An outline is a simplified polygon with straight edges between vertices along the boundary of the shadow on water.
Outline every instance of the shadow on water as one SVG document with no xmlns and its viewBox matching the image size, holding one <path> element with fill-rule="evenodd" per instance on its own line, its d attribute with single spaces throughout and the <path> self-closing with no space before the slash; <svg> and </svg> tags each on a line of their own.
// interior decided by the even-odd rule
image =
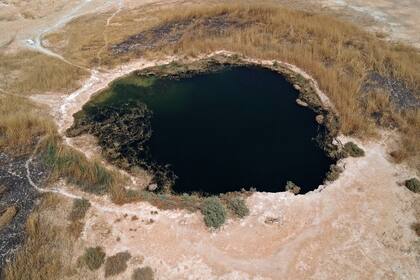
<svg viewBox="0 0 420 280">
<path fill-rule="evenodd" d="M 84 107 L 84 111 L 79 114 L 79 123 L 76 117 L 76 127 L 87 127 L 89 122 L 107 123 L 84 131 L 92 133 L 99 137 L 99 143 L 109 151 L 108 158 L 117 159 L 129 166 L 138 165 L 169 170 L 177 176 L 172 190 L 180 193 L 197 191 L 212 194 L 223 193 L 253 187 L 260 191 L 274 192 L 283 191 L 287 181 L 292 181 L 301 187 L 303 193 L 313 190 L 323 182 L 326 173 L 333 162 L 319 146 L 314 139 L 321 128 L 315 120 L 316 113 L 295 103 L 298 93 L 286 79 L 277 73 L 266 69 L 241 66 L 243 67 L 228 67 L 218 71 L 193 75 L 189 77 L 175 79 L 166 77 L 138 77 L 134 75 L 115 81 L 111 88 L 99 95 Z M 107 113 L 101 117 L 101 110 L 105 108 Z M 131 114 L 138 117 L 124 117 Z"/>
</svg>

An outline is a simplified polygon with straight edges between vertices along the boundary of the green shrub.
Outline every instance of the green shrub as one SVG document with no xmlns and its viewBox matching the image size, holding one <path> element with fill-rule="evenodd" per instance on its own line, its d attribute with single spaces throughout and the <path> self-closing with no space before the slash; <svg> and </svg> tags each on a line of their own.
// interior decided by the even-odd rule
<svg viewBox="0 0 420 280">
<path fill-rule="evenodd" d="M 236 198 L 228 199 L 227 204 L 228 209 L 230 209 L 237 217 L 242 218 L 250 214 L 248 213 L 250 212 L 245 202 L 242 198 L 238 197 L 234 197 Z"/>
<path fill-rule="evenodd" d="M 127 252 L 121 252 L 107 258 L 105 264 L 105 277 L 107 277 L 119 274 L 123 272 L 127 269 L 127 262 L 131 257 L 131 255 Z"/>
<path fill-rule="evenodd" d="M 103 250 L 103 248 L 98 246 L 99 247 L 90 247 L 86 249 L 84 254 L 81 258 L 81 260 L 91 271 L 99 269 L 104 262 L 106 254 Z"/>
<path fill-rule="evenodd" d="M 139 268 L 135 269 L 132 275 L 132 280 L 154 280 L 154 274 L 152 269 L 148 266 L 147 267 Z"/>
<path fill-rule="evenodd" d="M 82 198 L 84 199 L 74 199 L 73 202 L 72 210 L 69 216 L 69 218 L 71 221 L 75 221 L 80 220 L 84 218 L 88 209 L 89 209 L 91 205 L 89 201 L 89 200 Z"/>
<path fill-rule="evenodd" d="M 420 193 L 420 181 L 416 178 L 412 178 L 410 179 L 405 181 L 405 186 L 411 191 L 415 193 Z"/>
<path fill-rule="evenodd" d="M 364 150 L 357 146 L 355 143 L 351 142 L 347 142 L 344 146 L 344 151 L 346 155 L 353 157 L 363 157 L 365 154 Z"/>
<path fill-rule="evenodd" d="M 298 194 L 300 192 L 301 188 L 291 181 L 287 181 L 285 188 L 285 190 L 291 192 L 295 194 Z"/>
<path fill-rule="evenodd" d="M 329 170 L 326 175 L 326 181 L 332 182 L 338 179 L 340 175 L 343 171 L 344 170 L 340 167 L 336 165 L 331 165 Z"/>
<path fill-rule="evenodd" d="M 226 219 L 226 210 L 225 208 L 220 201 L 220 199 L 216 197 L 209 197 L 204 200 L 201 207 L 201 211 L 204 217 L 204 221 L 207 226 L 211 228 L 218 228 L 222 225 L 223 225 Z"/>
</svg>

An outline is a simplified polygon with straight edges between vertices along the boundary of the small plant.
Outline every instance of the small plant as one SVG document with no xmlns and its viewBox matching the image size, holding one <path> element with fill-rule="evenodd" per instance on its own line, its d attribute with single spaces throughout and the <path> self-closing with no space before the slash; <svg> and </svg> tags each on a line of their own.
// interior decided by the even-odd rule
<svg viewBox="0 0 420 280">
<path fill-rule="evenodd" d="M 420 223 L 415 223 L 413 224 L 412 224 L 411 228 L 415 231 L 416 235 L 420 237 Z"/>
<path fill-rule="evenodd" d="M 154 273 L 151 267 L 147 266 L 145 267 L 135 269 L 132 275 L 132 280 L 154 280 Z"/>
<path fill-rule="evenodd" d="M 405 181 L 405 186 L 411 191 L 415 193 L 420 193 L 420 181 L 416 178 L 412 178 L 410 179 Z"/>
<path fill-rule="evenodd" d="M 105 277 L 107 277 L 119 274 L 123 272 L 127 269 L 127 262 L 131 257 L 131 255 L 127 252 L 121 252 L 107 258 L 105 264 Z"/>
<path fill-rule="evenodd" d="M 218 228 L 222 225 L 223 225 L 226 219 L 226 210 L 225 208 L 220 201 L 220 199 L 216 197 L 210 197 L 205 199 L 202 205 L 201 210 L 202 213 L 204 217 L 204 221 L 207 226 L 211 228 Z"/>
<path fill-rule="evenodd" d="M 326 181 L 332 182 L 338 179 L 340 175 L 343 171 L 344 170 L 340 167 L 336 165 L 331 165 L 330 167 L 330 171 L 327 172 L 326 177 Z"/>
<path fill-rule="evenodd" d="M 248 213 L 250 212 L 245 202 L 242 198 L 238 197 L 234 197 L 236 198 L 230 199 L 227 202 L 227 206 L 237 217 L 242 218 L 250 214 Z"/>
<path fill-rule="evenodd" d="M 365 154 L 364 150 L 357 146 L 355 143 L 351 142 L 347 142 L 344 146 L 344 151 L 346 155 L 353 157 L 363 157 Z"/>
<path fill-rule="evenodd" d="M 81 260 L 91 271 L 96 270 L 100 268 L 103 263 L 104 263 L 106 254 L 103 250 L 103 248 L 98 246 L 99 247 L 90 247 L 86 249 L 84 254 L 81 258 Z"/>
<path fill-rule="evenodd" d="M 299 194 L 299 193 L 301 189 L 301 188 L 291 181 L 287 181 L 285 188 L 285 190 L 293 193 L 294 194 Z"/>
<path fill-rule="evenodd" d="M 84 199 L 74 199 L 73 202 L 72 210 L 69 216 L 69 219 L 72 221 L 76 221 L 80 220 L 84 218 L 88 209 L 89 209 L 91 205 L 89 201 L 88 200 L 83 198 Z"/>
</svg>

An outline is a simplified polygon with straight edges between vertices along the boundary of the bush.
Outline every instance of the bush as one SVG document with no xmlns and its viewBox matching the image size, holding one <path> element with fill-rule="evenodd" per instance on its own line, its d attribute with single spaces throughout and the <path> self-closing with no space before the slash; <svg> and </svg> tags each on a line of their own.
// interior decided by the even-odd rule
<svg viewBox="0 0 420 280">
<path fill-rule="evenodd" d="M 81 260 L 91 271 L 96 270 L 100 268 L 103 263 L 104 263 L 106 254 L 103 250 L 103 248 L 98 246 L 99 247 L 90 247 L 86 249 L 84 254 L 81 258 Z"/>
<path fill-rule="evenodd" d="M 211 228 L 218 228 L 222 225 L 223 225 L 226 219 L 226 210 L 225 208 L 220 201 L 220 199 L 216 197 L 210 197 L 205 199 L 202 205 L 201 210 L 202 213 L 204 217 L 204 221 L 207 226 Z"/>
<path fill-rule="evenodd" d="M 285 190 L 291 192 L 295 194 L 298 194 L 300 192 L 301 188 L 291 181 L 287 181 L 285 188 Z"/>
<path fill-rule="evenodd" d="M 69 216 L 69 219 L 72 221 L 76 221 L 80 220 L 84 218 L 88 209 L 89 209 L 91 205 L 89 201 L 88 200 L 83 198 L 84 199 L 74 199 L 73 202 L 72 210 Z"/>
<path fill-rule="evenodd" d="M 344 151 L 346 155 L 353 157 L 363 157 L 365 154 L 364 150 L 357 146 L 355 143 L 351 142 L 347 142 L 344 146 Z"/>
<path fill-rule="evenodd" d="M 154 274 L 152 269 L 148 266 L 147 267 L 139 268 L 135 269 L 132 275 L 132 280 L 153 280 L 154 278 Z"/>
<path fill-rule="evenodd" d="M 412 224 L 411 228 L 415 231 L 416 235 L 420 237 L 420 223 L 415 223 L 413 224 Z"/>
<path fill-rule="evenodd" d="M 234 197 L 236 198 L 230 199 L 227 202 L 227 206 L 237 217 L 242 218 L 250 214 L 248 213 L 250 212 L 245 202 L 242 198 L 238 197 Z"/>
<path fill-rule="evenodd" d="M 105 277 L 107 277 L 119 274 L 123 272 L 127 269 L 127 262 L 131 257 L 131 255 L 127 252 L 121 252 L 107 258 L 105 264 Z"/>
<path fill-rule="evenodd" d="M 415 193 L 420 193 L 420 181 L 416 178 L 412 178 L 410 179 L 405 181 L 405 186 L 411 191 Z"/>
<path fill-rule="evenodd" d="M 326 175 L 326 181 L 332 182 L 338 179 L 340 175 L 343 171 L 344 170 L 340 167 L 336 165 L 331 165 L 329 170 Z"/>
</svg>

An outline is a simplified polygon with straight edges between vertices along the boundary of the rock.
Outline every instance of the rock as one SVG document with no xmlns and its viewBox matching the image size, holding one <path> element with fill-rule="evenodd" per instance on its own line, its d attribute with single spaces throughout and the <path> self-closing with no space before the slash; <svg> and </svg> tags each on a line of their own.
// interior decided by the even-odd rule
<svg viewBox="0 0 420 280">
<path fill-rule="evenodd" d="M 150 191 L 154 191 L 158 189 L 158 185 L 154 183 L 155 184 L 151 184 L 148 186 L 148 190 Z"/>
<path fill-rule="evenodd" d="M 322 124 L 324 121 L 324 116 L 322 115 L 317 115 L 315 119 L 318 124 Z"/>
<path fill-rule="evenodd" d="M 298 99 L 300 98 L 296 99 L 296 103 L 301 106 L 306 107 L 308 107 L 308 104 L 300 99 Z"/>
<path fill-rule="evenodd" d="M 301 87 L 299 85 L 295 84 L 293 86 L 297 91 L 301 91 Z"/>
</svg>

